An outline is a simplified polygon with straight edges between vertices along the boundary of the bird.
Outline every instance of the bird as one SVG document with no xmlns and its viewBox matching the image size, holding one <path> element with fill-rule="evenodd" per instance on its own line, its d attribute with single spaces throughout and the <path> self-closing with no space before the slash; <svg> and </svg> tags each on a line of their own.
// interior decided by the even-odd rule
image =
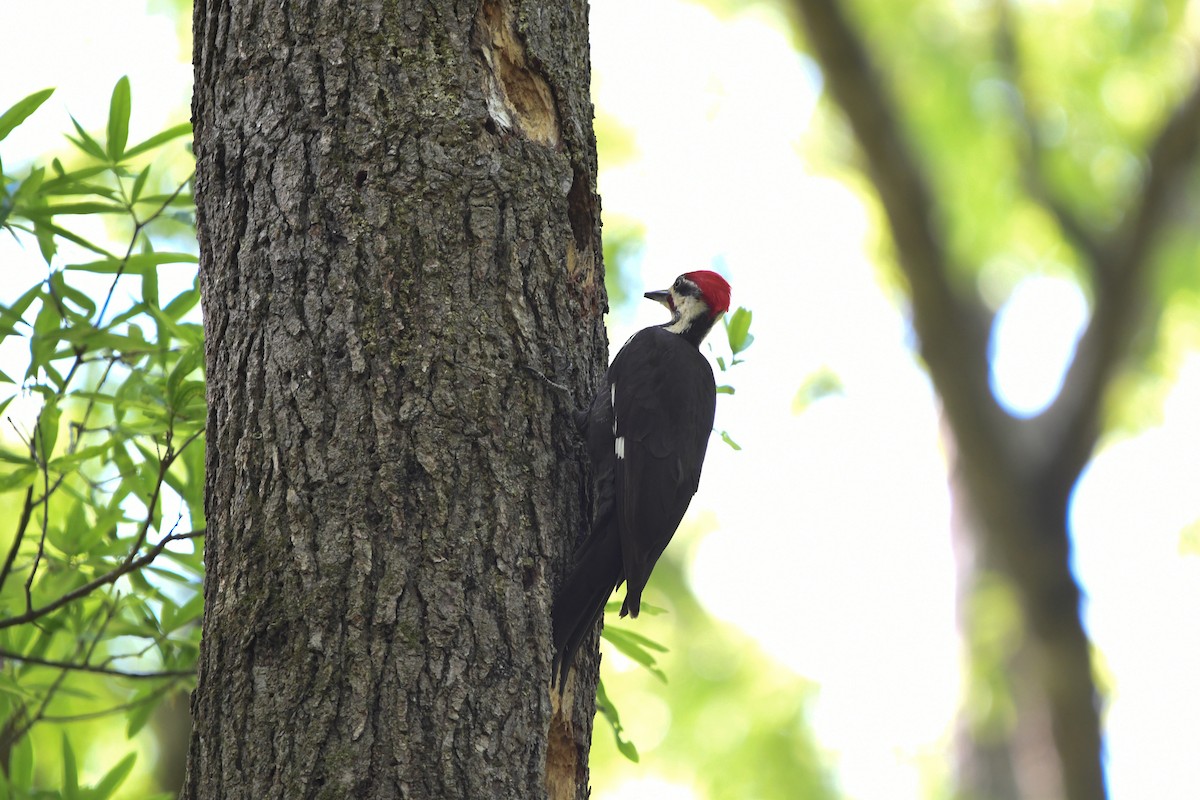
<svg viewBox="0 0 1200 800">
<path fill-rule="evenodd" d="M 638 617 L 643 592 L 654 566 L 674 535 L 697 489 L 715 414 L 716 388 L 713 371 L 698 347 L 730 304 L 730 284 L 715 271 L 701 270 L 681 274 L 668 290 L 646 292 L 644 297 L 662 304 L 672 313 L 669 322 L 645 328 L 633 335 L 616 355 L 589 407 L 575 414 L 591 466 L 594 506 L 590 531 L 576 551 L 574 565 L 559 592 L 552 610 L 554 655 L 551 683 L 557 681 L 561 692 L 580 646 L 601 616 L 609 597 L 623 582 L 628 585 L 619 616 Z"/>
</svg>

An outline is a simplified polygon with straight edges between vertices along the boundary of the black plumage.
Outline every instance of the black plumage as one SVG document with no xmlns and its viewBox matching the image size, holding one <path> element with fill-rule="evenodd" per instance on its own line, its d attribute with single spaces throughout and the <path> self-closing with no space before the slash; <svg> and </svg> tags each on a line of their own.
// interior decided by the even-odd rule
<svg viewBox="0 0 1200 800">
<path fill-rule="evenodd" d="M 696 491 L 715 415 L 716 389 L 712 369 L 697 347 L 728 304 L 728 285 L 716 273 L 698 272 L 682 276 L 668 292 L 650 292 L 646 296 L 664 303 L 674 312 L 671 322 L 639 331 L 622 348 L 607 372 L 602 387 L 580 419 L 592 467 L 595 505 L 591 530 L 576 554 L 575 565 L 560 591 L 554 607 L 555 679 L 564 682 L 578 649 L 597 622 L 610 595 L 623 581 L 628 585 L 620 616 L 638 617 L 642 593 L 654 567 L 680 523 Z"/>
</svg>

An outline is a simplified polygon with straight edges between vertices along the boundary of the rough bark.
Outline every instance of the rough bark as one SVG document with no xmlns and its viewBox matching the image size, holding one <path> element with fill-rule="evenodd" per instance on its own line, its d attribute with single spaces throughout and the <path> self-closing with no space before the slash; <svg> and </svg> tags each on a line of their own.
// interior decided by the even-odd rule
<svg viewBox="0 0 1200 800">
<path fill-rule="evenodd" d="M 1103 770 L 1099 703 L 1091 670 L 1090 647 L 1079 613 L 1080 592 L 1070 567 L 1070 537 L 1067 518 L 1070 494 L 1099 439 L 1101 409 L 1107 389 L 1128 354 L 1142 314 L 1154 248 L 1168 216 L 1164 212 L 1194 169 L 1200 142 L 1200 82 L 1183 97 L 1146 149 L 1147 177 L 1138 196 L 1131 201 L 1125 224 L 1101 240 L 1037 177 L 1037 161 L 1029 165 L 1031 196 L 1045 204 L 1091 271 L 1092 313 L 1058 399 L 1041 416 L 1019 421 L 1005 413 L 991 393 L 988 380 L 988 316 L 971 288 L 952 279 L 972 272 L 952 265 L 940 226 L 935 194 L 920 162 L 909 145 L 893 101 L 860 36 L 840 3 L 829 0 L 794 0 L 812 52 L 822 68 L 831 97 L 842 110 L 859 145 L 895 242 L 898 263 L 908 283 L 913 321 L 923 357 L 941 399 L 955 445 L 957 465 L 978 523 L 979 547 L 987 563 L 996 565 L 1017 591 L 1029 638 L 1027 657 L 1049 723 L 1056 756 L 1055 794 L 1074 800 L 1102 800 L 1107 794 Z M 1014 59 L 1012 35 L 1001 29 L 1001 57 Z"/>
<path fill-rule="evenodd" d="M 533 370 L 553 376 L 582 399 L 607 365 L 585 2 L 519 1 L 358 3 L 198 2 L 195 7 L 195 119 L 198 212 L 209 387 L 206 610 L 185 798 L 585 798 L 594 691 L 574 692 L 560 714 L 550 692 L 550 602 L 563 565 L 584 523 L 585 477 L 566 398 Z M 576 680 L 594 687 L 594 655 Z"/>
</svg>

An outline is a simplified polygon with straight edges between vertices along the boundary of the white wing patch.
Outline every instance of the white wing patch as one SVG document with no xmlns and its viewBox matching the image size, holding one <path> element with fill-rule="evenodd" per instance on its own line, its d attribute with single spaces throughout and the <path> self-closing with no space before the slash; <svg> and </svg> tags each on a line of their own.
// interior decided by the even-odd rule
<svg viewBox="0 0 1200 800">
<path fill-rule="evenodd" d="M 618 459 L 625 459 L 625 437 L 617 437 L 615 441 L 615 452 Z"/>
<path fill-rule="evenodd" d="M 613 421 L 612 426 L 612 430 L 614 437 L 617 433 L 616 404 L 616 387 L 615 382 L 610 385 L 610 400 L 612 411 Z"/>
</svg>

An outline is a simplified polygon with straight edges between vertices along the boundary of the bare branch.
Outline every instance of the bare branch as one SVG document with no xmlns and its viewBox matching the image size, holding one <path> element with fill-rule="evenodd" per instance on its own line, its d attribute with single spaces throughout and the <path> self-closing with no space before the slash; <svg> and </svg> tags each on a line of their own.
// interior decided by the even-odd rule
<svg viewBox="0 0 1200 800">
<path fill-rule="evenodd" d="M 1168 206 L 1185 182 L 1193 176 L 1200 148 L 1200 80 L 1198 80 L 1167 119 L 1147 153 L 1147 176 L 1137 205 L 1120 231 L 1117 243 L 1120 260 L 1115 266 L 1117 272 L 1137 269 L 1145 260 L 1166 220 Z"/>
<path fill-rule="evenodd" d="M 1047 477 L 1061 483 L 1054 490 L 1066 494 L 1090 457 L 1099 434 L 1101 409 L 1106 389 L 1128 351 L 1143 310 L 1154 247 L 1167 220 L 1169 204 L 1188 179 L 1194 177 L 1200 154 L 1200 79 L 1166 120 L 1147 153 L 1148 172 L 1143 190 L 1112 245 L 1106 248 L 1096 271 L 1095 300 L 1092 315 L 1057 401 L 1043 414 L 1048 431 L 1062 431 L 1052 450 L 1053 460 L 1046 468 Z"/>
<path fill-rule="evenodd" d="M 847 20 L 841 4 L 827 0 L 796 0 L 812 51 L 819 60 L 828 88 L 849 121 L 889 222 L 900 265 L 908 280 L 913 307 L 913 318 L 923 358 L 942 397 L 959 443 L 969 462 L 984 452 L 1004 452 L 1011 420 L 1000 408 L 990 392 L 987 351 L 989 317 L 973 295 L 958 291 L 951 281 L 952 268 L 936 221 L 938 216 L 928 181 L 897 120 L 891 100 L 858 35 Z"/>
<path fill-rule="evenodd" d="M 1023 85 L 1020 52 L 1016 41 L 1012 11 L 1009 0 L 998 0 L 996 4 L 998 21 L 996 28 L 996 49 L 998 59 L 1007 74 L 1007 78 L 1017 95 L 1012 104 L 1014 117 L 1020 128 L 1023 138 L 1021 153 L 1022 176 L 1027 190 L 1055 219 L 1061 231 L 1079 249 L 1093 270 L 1101 260 L 1102 247 L 1096 235 L 1059 194 L 1047 182 L 1045 176 L 1045 147 L 1039 128 L 1028 109 L 1028 93 Z"/>
</svg>

